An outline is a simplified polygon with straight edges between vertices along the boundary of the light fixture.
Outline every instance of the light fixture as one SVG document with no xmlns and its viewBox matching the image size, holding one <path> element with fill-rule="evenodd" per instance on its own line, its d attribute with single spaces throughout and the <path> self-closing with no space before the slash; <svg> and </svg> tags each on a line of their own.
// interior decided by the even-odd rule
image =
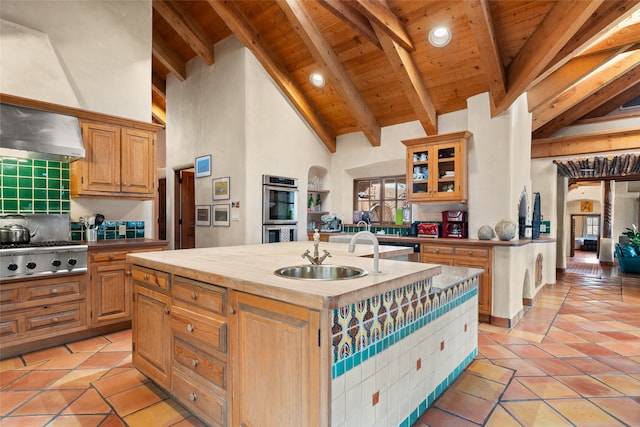
<svg viewBox="0 0 640 427">
<path fill-rule="evenodd" d="M 431 44 L 435 47 L 443 47 L 450 43 L 451 38 L 451 34 L 450 30 L 446 27 L 442 26 L 438 26 L 433 28 L 429 33 L 428 39 Z"/>
<path fill-rule="evenodd" d="M 324 78 L 321 74 L 316 72 L 317 73 L 312 73 L 309 77 L 309 79 L 312 85 L 318 88 L 321 88 L 325 86 L 325 82 Z"/>
</svg>

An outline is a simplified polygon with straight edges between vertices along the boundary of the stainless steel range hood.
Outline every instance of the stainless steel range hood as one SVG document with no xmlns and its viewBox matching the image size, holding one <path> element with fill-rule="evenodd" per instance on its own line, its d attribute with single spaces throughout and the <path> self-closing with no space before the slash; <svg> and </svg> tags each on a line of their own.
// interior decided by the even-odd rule
<svg viewBox="0 0 640 427">
<path fill-rule="evenodd" d="M 68 162 L 84 157 L 85 153 L 78 121 L 75 117 L 7 104 L 0 104 L 0 156 L 20 157 L 25 158 L 53 160 Z"/>
</svg>

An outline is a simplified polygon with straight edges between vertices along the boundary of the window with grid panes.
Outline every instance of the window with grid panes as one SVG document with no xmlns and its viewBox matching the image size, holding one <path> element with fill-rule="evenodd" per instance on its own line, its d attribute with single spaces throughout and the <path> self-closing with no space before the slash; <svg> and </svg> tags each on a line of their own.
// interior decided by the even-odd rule
<svg viewBox="0 0 640 427">
<path fill-rule="evenodd" d="M 407 198 L 406 175 L 397 175 L 399 176 L 375 177 L 364 178 L 354 180 L 354 210 L 359 211 L 366 211 L 370 212 L 372 223 L 383 224 L 391 224 L 395 223 L 396 209 L 402 209 L 408 205 Z"/>
</svg>

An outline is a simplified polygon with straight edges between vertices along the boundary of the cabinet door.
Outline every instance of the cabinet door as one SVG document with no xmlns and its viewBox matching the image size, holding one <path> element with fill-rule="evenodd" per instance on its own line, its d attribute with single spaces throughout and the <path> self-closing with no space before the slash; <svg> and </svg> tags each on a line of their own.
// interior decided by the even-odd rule
<svg viewBox="0 0 640 427">
<path fill-rule="evenodd" d="M 165 294 L 151 290 L 134 282 L 133 287 L 134 291 L 133 332 L 133 360 L 135 367 L 168 390 L 170 386 L 171 355 L 170 310 L 170 297 Z"/>
<path fill-rule="evenodd" d="M 153 193 L 155 172 L 154 161 L 154 135 L 150 132 L 125 128 L 122 132 L 122 169 L 121 173 L 122 183 L 122 191 L 128 193 L 146 194 Z"/>
<path fill-rule="evenodd" d="M 112 263 L 92 267 L 92 323 L 96 324 L 115 321 L 129 320 L 131 313 L 131 281 L 127 271 L 125 263 Z"/>
<path fill-rule="evenodd" d="M 121 132 L 119 127 L 89 123 L 83 123 L 83 136 L 86 153 L 85 158 L 80 161 L 84 164 L 81 180 L 81 189 L 87 191 L 119 192 L 121 188 L 120 173 L 121 146 L 120 142 L 121 136 Z"/>
<path fill-rule="evenodd" d="M 434 155 L 434 165 L 438 165 L 434 168 L 431 198 L 437 200 L 453 200 L 457 201 L 461 200 L 466 201 L 466 185 L 463 190 L 463 179 L 466 174 L 466 168 L 463 168 L 463 160 L 462 145 L 457 141 L 452 143 L 443 143 L 433 147 Z"/>
<path fill-rule="evenodd" d="M 489 318 L 492 312 L 492 280 L 491 261 L 486 259 L 456 258 L 453 265 L 461 267 L 484 269 L 484 273 L 480 275 L 478 286 L 478 310 L 481 321 L 489 321 Z"/>
<path fill-rule="evenodd" d="M 425 201 L 429 199 L 430 195 L 433 191 L 433 163 L 433 157 L 431 154 L 431 147 L 426 144 L 407 148 L 407 178 L 408 198 L 413 201 Z"/>
<path fill-rule="evenodd" d="M 318 344 L 319 313 L 305 308 L 243 293 L 234 293 L 236 300 L 230 307 L 237 313 L 229 318 L 236 323 L 234 370 L 234 426 L 260 426 L 298 427 L 319 425 L 319 396 L 320 348 Z"/>
</svg>

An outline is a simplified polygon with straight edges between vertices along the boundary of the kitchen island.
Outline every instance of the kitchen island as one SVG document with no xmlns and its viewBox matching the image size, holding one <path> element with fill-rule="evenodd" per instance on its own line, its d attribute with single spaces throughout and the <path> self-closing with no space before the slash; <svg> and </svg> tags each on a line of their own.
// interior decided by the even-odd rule
<svg viewBox="0 0 640 427">
<path fill-rule="evenodd" d="M 471 362 L 477 351 L 477 282 L 482 270 L 386 260 L 404 248 L 381 247 L 380 273 L 372 273 L 371 245 L 357 245 L 355 254 L 348 254 L 346 244 L 324 243 L 320 247 L 332 254 L 324 263 L 357 267 L 370 271 L 366 276 L 347 280 L 315 281 L 278 277 L 273 273 L 277 268 L 305 264 L 300 255 L 312 247 L 311 242 L 194 249 L 128 255 L 134 283 L 133 364 L 209 425 L 295 426 L 410 425 Z"/>
</svg>

